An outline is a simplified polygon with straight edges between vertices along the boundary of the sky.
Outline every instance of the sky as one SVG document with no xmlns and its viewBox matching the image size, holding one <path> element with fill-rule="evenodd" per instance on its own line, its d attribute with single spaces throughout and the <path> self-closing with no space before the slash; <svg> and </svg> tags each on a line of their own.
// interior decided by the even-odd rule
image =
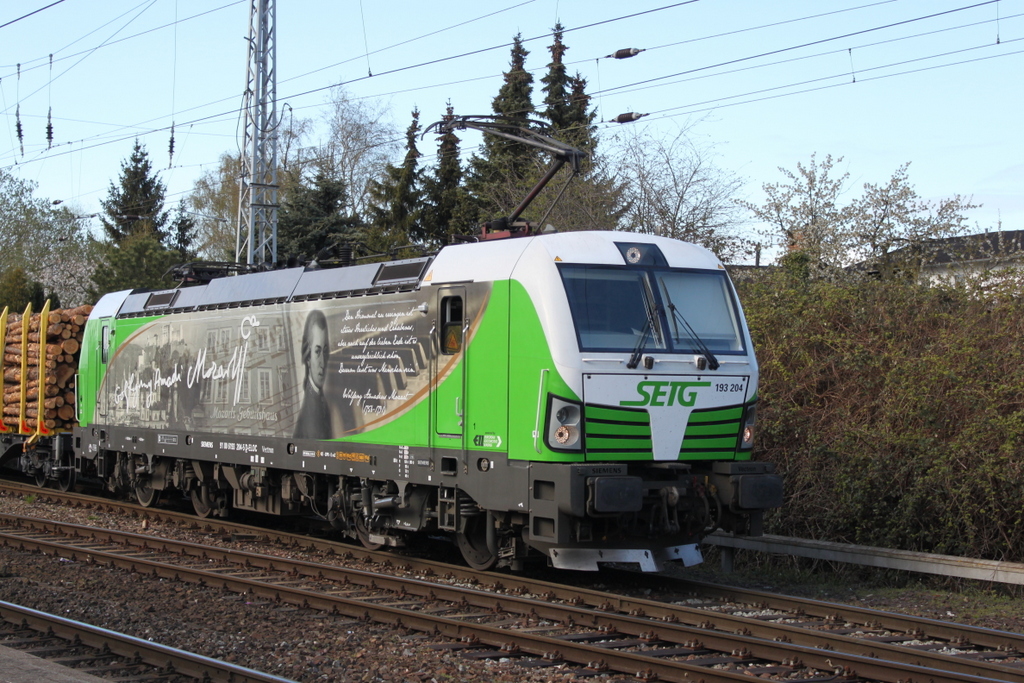
<svg viewBox="0 0 1024 683">
<path fill-rule="evenodd" d="M 960 194 L 983 206 L 968 213 L 972 231 L 1024 229 L 1024 0 L 653 0 L 512 0 L 425 2 L 353 0 L 276 0 L 276 68 L 278 112 L 322 123 L 333 87 L 342 82 L 349 96 L 385 108 L 399 132 L 405 130 L 416 107 L 424 124 L 440 119 L 450 101 L 458 114 L 488 114 L 508 65 L 511 39 L 520 33 L 529 52 L 526 67 L 534 72 L 534 103 L 540 105 L 553 25 L 562 22 L 568 69 L 586 78 L 604 138 L 631 126 L 668 139 L 685 130 L 721 170 L 743 180 L 742 198 L 759 204 L 764 184 L 784 181 L 781 171 L 829 154 L 841 158 L 836 170 L 849 174 L 847 197 L 857 196 L 864 183 L 884 184 L 903 163 L 920 197 L 932 202 Z M 36 196 L 64 204 L 83 216 L 97 213 L 138 138 L 145 146 L 168 191 L 168 206 L 176 205 L 203 172 L 215 169 L 220 155 L 241 148 L 239 111 L 245 86 L 250 2 L 245 0 L 24 0 L 0 5 L 0 169 L 37 184 Z M 630 125 L 609 122 L 625 111 L 647 115 Z M 644 50 L 634 58 L 618 60 L 606 57 L 624 47 Z M 428 155 L 435 147 L 429 138 L 419 148 Z M 52 142 L 46 139 L 47 116 L 52 123 Z M 176 147 L 169 155 L 172 123 Z"/>
</svg>

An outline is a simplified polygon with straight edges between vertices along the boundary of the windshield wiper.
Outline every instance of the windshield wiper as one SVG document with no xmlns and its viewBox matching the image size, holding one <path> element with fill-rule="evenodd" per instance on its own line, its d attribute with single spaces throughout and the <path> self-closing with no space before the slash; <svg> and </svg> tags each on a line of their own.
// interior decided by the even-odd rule
<svg viewBox="0 0 1024 683">
<path fill-rule="evenodd" d="M 643 327 L 638 341 L 626 366 L 629 369 L 635 369 L 638 365 L 643 353 L 647 340 L 651 333 L 652 327 L 650 316 L 648 314 L 648 318 Z"/>
<path fill-rule="evenodd" d="M 719 368 L 720 364 L 716 357 L 702 340 L 672 303 L 669 303 L 669 309 L 676 320 L 683 325 L 684 329 L 691 338 L 700 353 L 706 360 L 709 369 L 713 371 Z"/>
<path fill-rule="evenodd" d="M 652 307 L 651 302 L 646 295 L 644 296 L 647 319 L 644 326 L 641 331 L 640 337 L 626 366 L 629 369 L 635 369 L 639 363 L 649 337 L 654 336 L 660 341 L 660 335 L 658 329 L 658 324 L 655 320 L 655 316 L 660 316 L 663 309 L 659 304 Z"/>
<path fill-rule="evenodd" d="M 708 368 L 713 371 L 719 368 L 720 364 L 715 356 L 678 310 L 672 301 L 667 287 L 663 279 L 659 278 L 665 298 L 668 303 L 668 307 L 672 314 L 674 322 L 681 324 L 689 337 L 690 337 L 701 354 L 706 360 Z"/>
</svg>

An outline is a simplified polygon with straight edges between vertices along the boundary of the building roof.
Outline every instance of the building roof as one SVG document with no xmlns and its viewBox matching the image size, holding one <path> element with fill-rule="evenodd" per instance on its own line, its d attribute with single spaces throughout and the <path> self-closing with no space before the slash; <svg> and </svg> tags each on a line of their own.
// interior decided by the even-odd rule
<svg viewBox="0 0 1024 683">
<path fill-rule="evenodd" d="M 1024 257 L 1024 230 L 981 233 L 934 240 L 929 240 L 927 247 L 931 253 L 928 265 L 941 265 L 979 261 L 997 261 Z M 914 251 L 920 251 L 923 247 L 913 246 L 896 250 L 893 254 L 908 254 Z"/>
</svg>

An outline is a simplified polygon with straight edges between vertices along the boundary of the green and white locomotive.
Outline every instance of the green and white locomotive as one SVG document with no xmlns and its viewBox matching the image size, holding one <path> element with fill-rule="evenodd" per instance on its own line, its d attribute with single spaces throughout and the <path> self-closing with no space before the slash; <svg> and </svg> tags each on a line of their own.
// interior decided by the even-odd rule
<svg viewBox="0 0 1024 683">
<path fill-rule="evenodd" d="M 333 268 L 301 267 L 214 278 L 203 284 L 164 291 L 128 291 L 104 295 L 88 318 L 78 377 L 78 422 L 71 440 L 78 475 L 102 479 L 110 489 L 133 492 L 145 506 L 172 492 L 190 496 L 198 515 L 222 515 L 234 508 L 284 515 L 318 515 L 370 547 L 404 544 L 414 534 L 451 535 L 470 566 L 485 568 L 545 557 L 554 567 L 591 570 L 606 562 L 631 563 L 656 571 L 664 561 L 700 562 L 699 540 L 715 528 L 759 535 L 763 511 L 781 504 L 782 483 L 771 464 L 751 461 L 758 382 L 757 363 L 737 297 L 722 262 L 702 247 L 658 237 L 616 232 L 568 232 L 450 245 L 431 257 Z"/>
</svg>

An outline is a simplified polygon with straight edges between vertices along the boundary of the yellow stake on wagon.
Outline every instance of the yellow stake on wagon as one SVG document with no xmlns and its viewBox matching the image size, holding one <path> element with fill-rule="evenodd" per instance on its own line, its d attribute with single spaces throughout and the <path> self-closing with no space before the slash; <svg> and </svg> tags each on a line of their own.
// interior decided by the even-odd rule
<svg viewBox="0 0 1024 683">
<path fill-rule="evenodd" d="M 6 348 L 6 337 L 8 313 L 9 308 L 5 306 L 2 313 L 0 316 L 0 334 L 2 334 L 4 339 L 4 345 Z M 0 434 L 5 434 L 13 430 L 7 426 L 1 418 L 0 421 Z"/>
<path fill-rule="evenodd" d="M 38 385 L 37 394 L 37 425 L 35 433 L 28 441 L 29 444 L 34 444 L 40 436 L 50 436 L 53 432 L 45 426 L 45 392 L 47 372 L 46 354 L 48 319 L 50 311 L 50 299 L 45 302 L 43 309 L 40 314 L 39 335 Z"/>
<path fill-rule="evenodd" d="M 21 364 L 20 377 L 20 401 L 19 424 L 19 434 L 30 434 L 31 432 L 26 420 L 27 394 L 27 372 L 28 350 L 28 340 L 32 310 L 31 302 L 27 304 L 22 320 Z"/>
</svg>

